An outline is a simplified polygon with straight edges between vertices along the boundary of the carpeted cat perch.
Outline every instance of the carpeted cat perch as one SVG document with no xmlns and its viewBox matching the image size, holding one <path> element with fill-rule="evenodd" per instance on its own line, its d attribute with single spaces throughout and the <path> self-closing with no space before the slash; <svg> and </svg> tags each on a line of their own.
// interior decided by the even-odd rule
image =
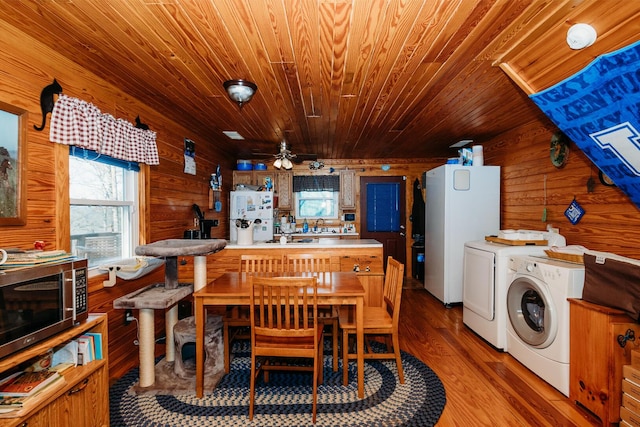
<svg viewBox="0 0 640 427">
<path fill-rule="evenodd" d="M 173 329 L 178 320 L 178 310 L 177 303 L 182 299 L 205 286 L 207 281 L 206 256 L 221 250 L 226 246 L 226 240 L 218 239 L 190 240 L 182 239 L 168 239 L 136 247 L 136 255 L 160 257 L 165 258 L 165 283 L 154 284 L 114 300 L 114 309 L 139 309 L 139 331 L 140 387 L 151 387 L 155 381 L 154 346 L 155 348 L 154 310 L 159 309 L 165 310 L 166 348 L 166 362 L 175 362 L 175 351 Z M 194 256 L 194 285 L 178 283 L 178 270 L 177 257 Z"/>
</svg>

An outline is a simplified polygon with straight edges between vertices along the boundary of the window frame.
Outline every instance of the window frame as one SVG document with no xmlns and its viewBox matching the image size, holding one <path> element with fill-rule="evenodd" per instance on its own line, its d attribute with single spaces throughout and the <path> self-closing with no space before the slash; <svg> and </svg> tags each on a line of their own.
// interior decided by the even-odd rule
<svg viewBox="0 0 640 427">
<path fill-rule="evenodd" d="M 68 182 L 69 212 L 69 235 L 68 239 L 71 251 L 72 236 L 71 217 L 71 210 L 73 206 L 87 206 L 122 207 L 128 208 L 128 215 L 125 210 L 122 220 L 121 238 L 120 249 L 122 250 L 121 260 L 135 256 L 135 247 L 140 244 L 141 234 L 141 213 L 144 211 L 141 206 L 143 190 L 140 184 L 144 182 L 144 173 L 137 163 L 123 161 L 85 150 L 91 154 L 82 155 L 72 154 L 72 150 L 78 147 L 70 147 L 69 163 L 72 157 L 105 164 L 122 169 L 124 181 L 122 184 L 123 200 L 107 200 L 71 197 L 71 166 L 69 170 Z M 92 265 L 89 270 L 96 271 L 99 265 Z"/>
<path fill-rule="evenodd" d="M 317 191 L 311 190 L 306 190 L 303 192 L 313 193 L 313 192 L 324 193 L 331 193 L 332 195 L 331 202 L 334 208 L 335 215 L 309 216 L 305 216 L 300 213 L 300 199 L 302 198 L 305 200 L 329 200 L 325 197 L 319 197 L 315 198 L 311 197 L 302 197 L 301 194 L 302 192 L 294 192 L 294 207 L 295 217 L 298 218 L 310 220 L 327 219 L 339 219 L 340 215 L 339 202 L 339 192 L 326 190 L 321 190 Z"/>
</svg>

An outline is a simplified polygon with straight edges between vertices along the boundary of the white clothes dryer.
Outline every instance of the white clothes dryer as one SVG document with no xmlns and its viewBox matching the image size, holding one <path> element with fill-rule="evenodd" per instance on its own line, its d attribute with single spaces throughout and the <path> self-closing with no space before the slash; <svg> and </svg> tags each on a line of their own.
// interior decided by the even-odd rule
<svg viewBox="0 0 640 427">
<path fill-rule="evenodd" d="M 509 321 L 507 326 L 507 345 L 512 356 L 548 383 L 567 396 L 569 395 L 570 315 L 568 298 L 581 298 L 584 282 L 585 270 L 583 265 L 576 264 L 540 257 L 513 257 L 512 262 L 515 273 L 507 292 L 507 308 Z"/>
<path fill-rule="evenodd" d="M 510 245 L 485 241 L 471 241 L 465 243 L 463 263 L 463 323 L 498 350 L 503 351 L 508 351 L 507 339 L 507 312 L 506 297 L 508 286 L 512 281 L 515 271 L 509 268 L 509 259 L 515 255 L 544 255 L 544 250 L 552 246 L 566 246 L 566 239 L 561 234 L 546 232 L 535 232 L 542 233 L 544 239 L 548 241 L 549 246 L 524 245 L 526 246 Z"/>
</svg>

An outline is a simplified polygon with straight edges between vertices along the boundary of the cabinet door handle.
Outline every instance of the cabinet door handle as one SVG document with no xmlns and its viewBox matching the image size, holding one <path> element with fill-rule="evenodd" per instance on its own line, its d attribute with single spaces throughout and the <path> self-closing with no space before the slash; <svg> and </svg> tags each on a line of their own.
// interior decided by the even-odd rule
<svg viewBox="0 0 640 427">
<path fill-rule="evenodd" d="M 76 388 L 69 390 L 69 392 L 67 393 L 69 396 L 74 394 L 80 392 L 85 389 L 89 382 L 89 378 L 85 378 Z"/>
</svg>

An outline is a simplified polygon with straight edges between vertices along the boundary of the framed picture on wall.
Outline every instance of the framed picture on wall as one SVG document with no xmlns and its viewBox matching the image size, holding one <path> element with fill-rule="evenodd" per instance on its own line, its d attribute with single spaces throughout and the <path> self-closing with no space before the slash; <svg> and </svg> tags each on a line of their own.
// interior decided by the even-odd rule
<svg viewBox="0 0 640 427">
<path fill-rule="evenodd" d="M 10 105 L 0 102 L 0 226 L 7 225 L 23 225 L 26 221 L 26 141 L 26 135 L 27 111 Z"/>
</svg>

